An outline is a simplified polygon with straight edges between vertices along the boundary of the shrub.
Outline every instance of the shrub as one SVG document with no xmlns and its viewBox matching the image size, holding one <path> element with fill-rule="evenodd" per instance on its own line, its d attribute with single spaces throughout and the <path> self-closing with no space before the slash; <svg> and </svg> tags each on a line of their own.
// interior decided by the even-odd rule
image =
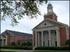
<svg viewBox="0 0 70 52">
<path fill-rule="evenodd" d="M 0 47 L 0 48 L 7 49 L 21 49 L 28 50 L 32 50 L 32 47 L 24 47 L 12 46 L 3 46 L 5 47 Z"/>
<path fill-rule="evenodd" d="M 70 39 L 66 41 L 65 44 L 69 46 L 70 48 Z"/>
<path fill-rule="evenodd" d="M 17 44 L 14 42 L 12 42 L 11 45 L 14 46 Z"/>
</svg>

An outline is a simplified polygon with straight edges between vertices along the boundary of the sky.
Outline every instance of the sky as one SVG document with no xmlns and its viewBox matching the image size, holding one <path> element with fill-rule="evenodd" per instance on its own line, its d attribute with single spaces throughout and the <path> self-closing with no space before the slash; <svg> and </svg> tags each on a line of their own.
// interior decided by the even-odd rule
<svg viewBox="0 0 70 52">
<path fill-rule="evenodd" d="M 6 30 L 10 30 L 17 31 L 25 33 L 31 33 L 32 35 L 32 29 L 42 21 L 44 20 L 44 16 L 43 18 L 44 14 L 48 13 L 47 12 L 47 5 L 49 3 L 50 3 L 52 4 L 54 12 L 57 16 L 59 22 L 61 22 L 65 24 L 69 25 L 69 1 L 47 1 L 49 2 L 46 4 L 44 4 L 44 3 L 39 6 L 39 9 L 41 13 L 42 14 L 36 17 L 37 18 L 32 18 L 32 19 L 26 16 L 20 20 L 18 25 L 12 26 L 11 25 L 10 21 L 7 17 L 5 21 L 1 21 L 1 33 L 5 31 Z"/>
</svg>

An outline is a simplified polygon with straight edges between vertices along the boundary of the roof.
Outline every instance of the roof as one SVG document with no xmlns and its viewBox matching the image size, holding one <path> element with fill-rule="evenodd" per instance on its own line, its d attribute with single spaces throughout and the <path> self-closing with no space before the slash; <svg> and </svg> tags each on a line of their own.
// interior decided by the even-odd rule
<svg viewBox="0 0 70 52">
<path fill-rule="evenodd" d="M 1 35 L 14 35 L 25 36 L 32 36 L 32 34 L 19 32 L 10 30 L 8 30 L 4 31 Z"/>
<path fill-rule="evenodd" d="M 49 22 L 54 23 L 60 26 L 67 26 L 68 28 L 68 25 L 57 21 L 55 21 L 51 19 L 47 18 L 46 22 L 47 21 L 51 21 Z M 44 19 L 43 21 L 33 28 L 34 29 L 45 21 Z"/>
</svg>

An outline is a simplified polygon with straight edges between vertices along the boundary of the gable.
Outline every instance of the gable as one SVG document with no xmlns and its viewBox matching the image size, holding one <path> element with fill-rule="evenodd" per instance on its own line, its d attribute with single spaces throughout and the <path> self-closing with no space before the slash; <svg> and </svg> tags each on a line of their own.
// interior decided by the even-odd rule
<svg viewBox="0 0 70 52">
<path fill-rule="evenodd" d="M 51 22 L 47 20 L 46 20 L 44 21 L 43 21 L 34 28 L 34 29 L 39 28 L 48 27 L 52 27 L 56 26 L 56 24 Z"/>
<path fill-rule="evenodd" d="M 63 26 L 66 27 L 70 27 L 68 25 L 60 22 L 49 19 L 43 21 L 33 28 L 33 30 L 36 29 L 46 27 L 53 27 L 58 26 L 59 27 Z M 46 22 L 46 26 L 45 24 Z"/>
</svg>

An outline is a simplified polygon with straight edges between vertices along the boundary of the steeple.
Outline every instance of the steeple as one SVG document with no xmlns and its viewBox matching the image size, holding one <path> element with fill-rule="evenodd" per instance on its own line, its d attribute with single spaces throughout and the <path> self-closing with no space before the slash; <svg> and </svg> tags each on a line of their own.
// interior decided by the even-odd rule
<svg viewBox="0 0 70 52">
<path fill-rule="evenodd" d="M 55 13 L 53 12 L 53 8 L 52 4 L 49 3 L 47 7 L 47 15 L 44 15 L 44 20 L 48 19 L 47 18 L 57 21 L 57 17 Z"/>
<path fill-rule="evenodd" d="M 47 11 L 48 14 L 52 14 L 53 12 L 53 8 L 51 4 L 48 4 Z"/>
</svg>

